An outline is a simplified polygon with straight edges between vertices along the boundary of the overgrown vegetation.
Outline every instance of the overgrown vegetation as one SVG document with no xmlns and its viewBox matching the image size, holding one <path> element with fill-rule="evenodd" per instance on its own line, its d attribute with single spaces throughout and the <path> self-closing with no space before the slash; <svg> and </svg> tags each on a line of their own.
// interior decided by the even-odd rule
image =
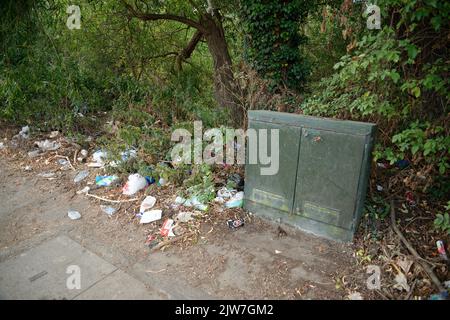
<svg viewBox="0 0 450 320">
<path fill-rule="evenodd" d="M 282 2 L 249 0 L 243 0 L 241 10 L 244 29 L 246 35 L 245 40 L 247 60 L 252 67 L 261 75 L 269 80 L 270 88 L 273 92 L 281 87 L 285 87 L 296 90 L 300 90 L 304 84 L 308 70 L 308 65 L 306 61 L 299 51 L 299 47 L 306 42 L 306 36 L 299 33 L 299 28 L 304 22 L 310 9 L 315 3 L 302 0 L 286 1 Z"/>
<path fill-rule="evenodd" d="M 408 163 L 413 171 L 411 175 L 391 185 L 388 192 L 395 192 L 403 188 L 428 195 L 435 200 L 445 197 L 450 189 L 449 177 L 450 161 L 449 157 L 450 149 L 448 59 L 449 19 L 450 7 L 448 3 L 433 1 L 378 1 L 377 5 L 381 8 L 381 30 L 369 30 L 359 28 L 365 24 L 366 18 L 363 14 L 364 4 L 351 5 L 350 1 L 344 1 L 340 6 L 324 8 L 322 30 L 327 26 L 333 36 L 334 24 L 341 25 L 348 44 L 346 48 L 347 53 L 335 62 L 332 73 L 315 83 L 310 83 L 310 94 L 300 108 L 306 114 L 374 122 L 379 125 L 379 133 L 374 153 L 374 160 L 392 165 L 400 161 Z M 326 73 L 322 68 L 318 67 L 320 73 Z M 317 22 L 311 27 L 319 28 Z"/>
<path fill-rule="evenodd" d="M 303 0 L 283 1 L 192 1 L 77 1 L 82 13 L 81 28 L 70 30 L 66 25 L 67 7 L 73 3 L 66 0 L 40 1 L 8 1 L 1 3 L 0 118 L 17 125 L 29 124 L 42 130 L 60 129 L 75 137 L 98 135 L 97 142 L 117 155 L 131 147 L 138 151 L 140 160 L 116 169 L 124 172 L 153 170 L 160 176 L 182 183 L 186 167 L 178 170 L 156 167 L 159 161 L 168 159 L 172 128 L 190 127 L 193 120 L 202 120 L 205 127 L 218 127 L 232 120 L 236 123 L 244 121 L 246 109 L 267 109 L 346 119 L 375 122 L 380 127 L 373 161 L 393 165 L 399 161 L 407 161 L 410 174 L 392 183 L 388 190 L 406 188 L 439 202 L 448 202 L 450 161 L 449 95 L 449 2 L 433 0 L 376 0 L 381 10 L 381 29 L 369 30 L 366 25 L 365 3 L 348 0 L 315 3 Z M 377 203 L 383 208 L 374 210 L 373 215 L 385 217 L 387 205 Z M 210 180 L 195 182 L 208 185 Z"/>
</svg>

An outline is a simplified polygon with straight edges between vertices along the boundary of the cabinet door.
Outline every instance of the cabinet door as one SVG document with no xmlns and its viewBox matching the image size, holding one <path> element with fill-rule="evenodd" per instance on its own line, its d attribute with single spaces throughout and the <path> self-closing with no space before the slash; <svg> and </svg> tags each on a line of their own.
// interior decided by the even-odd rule
<svg viewBox="0 0 450 320">
<path fill-rule="evenodd" d="M 365 136 L 338 133 L 332 131 L 303 128 L 301 137 L 297 178 L 294 207 L 294 213 L 309 219 L 348 229 L 352 226 L 358 194 L 358 186 L 365 146 Z"/>
<path fill-rule="evenodd" d="M 295 186 L 295 182 L 297 170 L 298 152 L 301 128 L 282 124 L 256 121 L 250 121 L 249 128 L 257 129 L 267 129 L 267 137 L 268 155 L 272 154 L 271 148 L 278 146 L 270 146 L 271 136 L 270 129 L 279 129 L 279 141 L 278 145 L 279 151 L 279 163 L 278 172 L 274 175 L 261 175 L 261 167 L 267 167 L 267 165 L 260 165 L 258 154 L 258 164 L 248 164 L 248 154 L 249 150 L 248 143 L 246 148 L 247 154 L 246 174 L 245 187 L 245 199 L 269 207 L 288 213 L 292 213 Z M 258 134 L 258 151 L 261 142 Z"/>
</svg>

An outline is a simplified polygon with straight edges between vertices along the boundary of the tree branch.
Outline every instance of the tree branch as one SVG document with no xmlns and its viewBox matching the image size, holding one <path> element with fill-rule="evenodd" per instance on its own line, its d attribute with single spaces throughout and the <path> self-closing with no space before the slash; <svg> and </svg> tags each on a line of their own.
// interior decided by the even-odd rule
<svg viewBox="0 0 450 320">
<path fill-rule="evenodd" d="M 194 34 L 193 36 L 186 47 L 180 52 L 177 58 L 177 64 L 178 70 L 181 70 L 181 65 L 183 61 L 189 58 L 195 49 L 197 45 L 203 37 L 203 33 L 201 31 L 197 30 Z"/>
<path fill-rule="evenodd" d="M 199 23 L 186 17 L 165 13 L 167 14 L 160 14 L 146 13 L 137 11 L 134 7 L 127 3 L 126 0 L 122 0 L 122 2 L 125 6 L 131 16 L 139 19 L 144 21 L 148 21 L 167 20 L 176 21 L 185 24 L 198 30 L 205 33 L 206 29 Z"/>
</svg>

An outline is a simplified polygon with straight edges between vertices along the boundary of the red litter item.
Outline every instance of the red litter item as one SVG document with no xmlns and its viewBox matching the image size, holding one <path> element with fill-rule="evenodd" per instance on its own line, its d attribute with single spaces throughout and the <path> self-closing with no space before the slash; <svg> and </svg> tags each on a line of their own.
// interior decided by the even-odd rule
<svg viewBox="0 0 450 320">
<path fill-rule="evenodd" d="M 157 238 L 156 237 L 156 236 L 151 234 L 151 235 L 148 236 L 146 240 L 145 244 L 148 245 Z"/>
<path fill-rule="evenodd" d="M 161 228 L 160 234 L 164 237 L 168 236 L 170 231 L 171 230 L 174 223 L 174 220 L 170 219 L 166 219 L 163 224 Z"/>
<path fill-rule="evenodd" d="M 405 193 L 405 196 L 407 201 L 409 205 L 414 206 L 416 203 L 414 199 L 414 196 L 412 192 L 410 191 L 409 191 Z"/>
<path fill-rule="evenodd" d="M 227 222 L 228 227 L 231 229 L 236 229 L 244 225 L 245 222 L 244 219 L 238 219 L 232 220 L 234 219 L 229 219 Z"/>
<path fill-rule="evenodd" d="M 448 258 L 443 241 L 439 240 L 436 243 L 438 251 L 438 252 L 444 260 L 448 260 Z"/>
</svg>

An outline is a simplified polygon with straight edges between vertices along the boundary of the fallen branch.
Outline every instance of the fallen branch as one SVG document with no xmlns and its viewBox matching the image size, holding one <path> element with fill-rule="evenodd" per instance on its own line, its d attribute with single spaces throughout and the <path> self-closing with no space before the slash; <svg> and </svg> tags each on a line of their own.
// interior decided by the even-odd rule
<svg viewBox="0 0 450 320">
<path fill-rule="evenodd" d="M 132 199 L 122 200 L 113 200 L 97 196 L 92 194 L 86 193 L 87 196 L 95 198 L 99 200 L 100 200 L 113 203 L 121 203 L 137 201 L 140 200 L 136 198 Z"/>
<path fill-rule="evenodd" d="M 390 203 L 391 205 L 391 226 L 394 231 L 409 251 L 416 259 L 416 261 L 428 275 L 440 292 L 445 290 L 441 282 L 431 268 L 425 263 L 422 261 L 425 261 L 417 252 L 414 248 L 403 235 L 396 225 L 394 202 L 392 199 Z"/>
<path fill-rule="evenodd" d="M 76 165 L 77 161 L 78 149 L 76 149 L 74 153 L 73 161 Z"/>
<path fill-rule="evenodd" d="M 193 232 L 195 231 L 189 232 L 184 235 L 179 236 L 181 237 L 177 237 L 161 242 L 151 249 L 152 252 L 154 252 L 161 249 L 166 246 L 170 244 L 172 244 L 176 242 L 189 236 L 194 234 L 195 232 Z"/>
</svg>

